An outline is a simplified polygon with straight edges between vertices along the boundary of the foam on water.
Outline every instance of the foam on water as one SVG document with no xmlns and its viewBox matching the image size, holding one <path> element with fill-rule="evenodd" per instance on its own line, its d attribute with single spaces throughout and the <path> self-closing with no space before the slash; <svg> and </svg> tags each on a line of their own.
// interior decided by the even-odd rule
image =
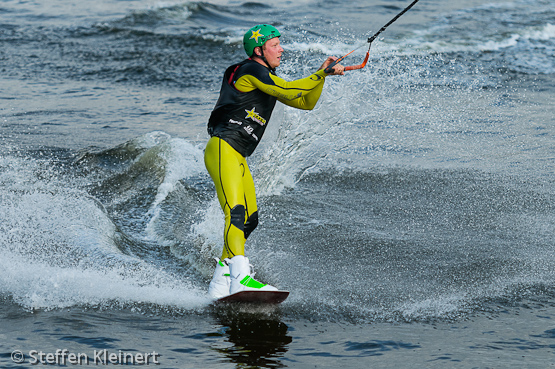
<svg viewBox="0 0 555 369">
<path fill-rule="evenodd" d="M 0 278 L 0 291 L 28 309 L 51 309 L 78 305 L 87 306 L 109 305 L 113 303 L 124 305 L 147 303 L 167 305 L 188 309 L 199 307 L 207 302 L 204 292 L 196 289 L 191 283 L 133 255 L 125 254 L 119 249 L 119 240 L 122 236 L 99 202 L 82 191 L 69 187 L 60 176 L 45 179 L 37 177 L 43 166 L 50 167 L 50 163 L 37 161 L 27 158 L 4 157 L 2 161 L 2 181 L 4 189 L 0 202 L 0 249 L 3 255 L 0 261 L 3 272 Z"/>
<path fill-rule="evenodd" d="M 163 146 L 158 148 L 161 150 L 161 158 L 165 161 L 164 170 L 164 176 L 162 182 L 158 187 L 156 196 L 146 216 L 150 219 L 146 228 L 147 235 L 150 240 L 165 243 L 156 232 L 156 224 L 160 215 L 162 203 L 165 201 L 169 194 L 175 190 L 180 181 L 193 177 L 201 175 L 206 176 L 206 172 L 203 159 L 203 151 L 199 148 L 182 139 L 175 138 L 167 141 Z"/>
<path fill-rule="evenodd" d="M 416 45 L 415 50 L 431 50 L 437 52 L 447 53 L 454 52 L 474 52 L 479 51 L 483 52 L 494 51 L 515 47 L 522 43 L 538 41 L 552 41 L 555 37 L 555 26 L 549 23 L 541 26 L 526 27 L 514 30 L 509 34 L 503 33 L 495 35 L 491 35 L 489 40 L 468 38 L 470 39 L 452 39 L 433 41 L 427 41 L 423 38 L 417 39 L 410 39 L 404 42 L 405 45 Z M 425 30 L 418 33 L 429 37 L 432 35 L 431 30 Z M 544 48 L 553 48 L 553 44 L 541 46 L 541 44 L 537 47 Z"/>
<path fill-rule="evenodd" d="M 87 265 L 64 267 L 50 265 L 44 261 L 32 261 L 24 255 L 5 251 L 0 262 L 3 272 L 0 278 L 0 292 L 11 297 L 13 301 L 30 310 L 39 309 L 57 309 L 76 306 L 91 307 L 128 307 L 135 308 L 143 304 L 148 304 L 188 310 L 204 307 L 210 302 L 204 291 L 197 289 L 185 282 L 180 282 L 177 277 L 155 269 L 132 258 L 125 262 L 107 267 L 100 267 L 91 259 Z M 48 259 L 48 249 L 43 249 L 44 257 Z"/>
</svg>

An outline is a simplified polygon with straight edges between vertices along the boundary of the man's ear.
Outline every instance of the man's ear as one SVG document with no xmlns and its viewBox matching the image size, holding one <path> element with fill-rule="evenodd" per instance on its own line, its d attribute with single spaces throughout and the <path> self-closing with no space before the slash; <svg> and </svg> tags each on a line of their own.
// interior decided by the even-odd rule
<svg viewBox="0 0 555 369">
<path fill-rule="evenodd" d="M 261 57 L 262 55 L 262 51 L 260 46 L 257 46 L 254 50 L 255 55 Z"/>
</svg>

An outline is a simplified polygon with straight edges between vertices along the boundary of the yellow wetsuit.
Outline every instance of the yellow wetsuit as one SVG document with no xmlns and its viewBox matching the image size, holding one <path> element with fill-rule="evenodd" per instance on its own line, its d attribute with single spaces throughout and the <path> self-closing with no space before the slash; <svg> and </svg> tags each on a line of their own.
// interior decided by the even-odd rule
<svg viewBox="0 0 555 369">
<path fill-rule="evenodd" d="M 247 59 L 228 68 L 225 72 L 219 98 L 209 120 L 208 131 L 211 137 L 205 151 L 205 164 L 214 182 L 220 204 L 225 214 L 224 247 L 221 260 L 244 254 L 245 241 L 258 224 L 258 213 L 254 183 L 246 159 L 254 150 L 260 141 L 277 101 L 296 108 L 308 110 L 313 109 L 321 94 L 326 74 L 323 69 L 305 78 L 288 82 L 274 74 L 275 72 L 253 60 Z"/>
</svg>

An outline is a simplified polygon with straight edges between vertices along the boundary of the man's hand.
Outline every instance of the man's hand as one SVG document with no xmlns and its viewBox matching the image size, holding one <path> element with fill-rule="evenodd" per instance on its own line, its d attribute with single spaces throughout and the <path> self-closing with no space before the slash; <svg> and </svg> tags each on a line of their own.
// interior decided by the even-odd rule
<svg viewBox="0 0 555 369">
<path fill-rule="evenodd" d="M 344 70 L 344 66 L 340 64 L 336 64 L 333 68 L 331 73 L 328 73 L 328 75 L 343 75 L 345 74 Z M 330 55 L 318 70 L 326 69 L 329 65 L 336 61 L 339 58 Z"/>
</svg>

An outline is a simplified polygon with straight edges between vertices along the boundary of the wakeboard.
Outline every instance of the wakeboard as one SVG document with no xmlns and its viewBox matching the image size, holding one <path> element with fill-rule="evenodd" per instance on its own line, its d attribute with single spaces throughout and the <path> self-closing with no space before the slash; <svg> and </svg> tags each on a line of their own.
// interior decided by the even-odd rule
<svg viewBox="0 0 555 369">
<path fill-rule="evenodd" d="M 289 296 L 289 291 L 242 291 L 221 298 L 216 300 L 215 303 L 247 303 L 270 304 L 278 304 L 283 302 Z"/>
</svg>

